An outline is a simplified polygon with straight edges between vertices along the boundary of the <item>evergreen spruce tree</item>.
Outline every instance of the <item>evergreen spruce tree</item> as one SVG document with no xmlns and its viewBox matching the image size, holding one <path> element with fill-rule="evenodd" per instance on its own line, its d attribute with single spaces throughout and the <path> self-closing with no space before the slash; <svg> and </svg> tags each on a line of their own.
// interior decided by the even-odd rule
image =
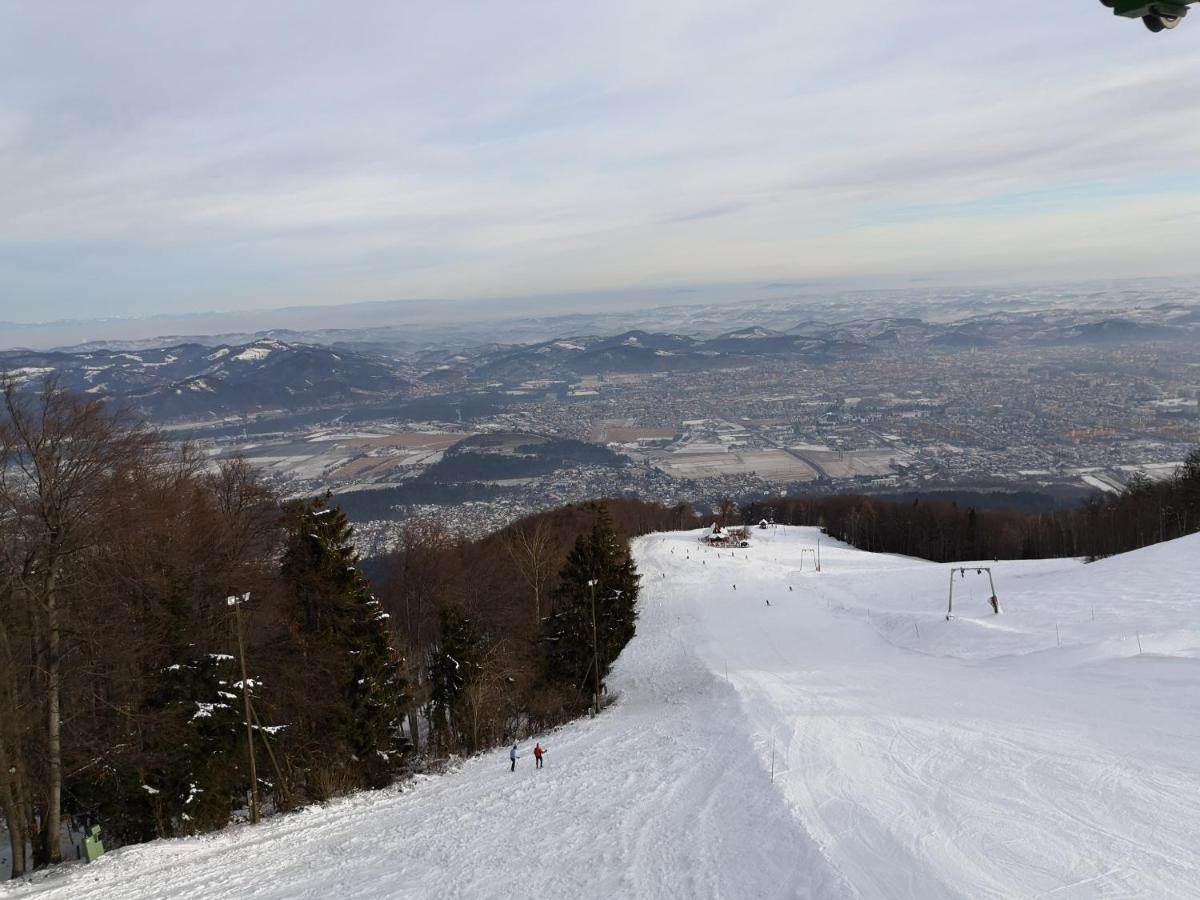
<svg viewBox="0 0 1200 900">
<path fill-rule="evenodd" d="M 216 654 L 196 655 L 196 647 L 188 645 L 180 661 L 160 669 L 154 691 L 143 709 L 144 743 L 127 749 L 118 748 L 68 780 L 66 793 L 75 810 L 103 823 L 106 834 L 120 842 L 133 842 L 218 828 L 228 823 L 236 797 L 245 798 L 249 785 L 245 732 L 236 662 L 231 656 Z"/>
<path fill-rule="evenodd" d="M 329 495 L 290 505 L 288 512 L 287 540 L 281 571 L 293 593 L 295 626 L 313 663 L 328 674 L 334 694 L 332 716 L 314 726 L 312 735 L 327 752 L 342 744 L 362 782 L 372 786 L 384 785 L 399 760 L 399 726 L 404 696 L 399 659 L 392 645 L 386 615 L 370 591 L 351 541 L 353 531 L 341 509 L 329 506 Z"/>
<path fill-rule="evenodd" d="M 579 536 L 561 572 L 559 585 L 554 594 L 554 613 L 547 621 L 545 631 L 545 675 L 548 682 L 571 685 L 589 698 L 592 692 L 594 656 L 598 654 L 599 677 L 602 684 L 618 655 L 634 634 L 639 576 L 626 549 L 619 544 L 606 508 L 600 506 L 589 534 Z M 595 649 L 593 645 L 593 602 L 595 621 Z"/>
<path fill-rule="evenodd" d="M 466 693 L 476 678 L 482 675 L 482 659 L 487 647 L 487 640 L 475 621 L 454 608 L 444 607 L 439 612 L 439 621 L 441 641 L 430 668 L 431 695 L 430 722 L 434 730 L 449 730 L 455 743 L 464 744 L 461 724 Z"/>
<path fill-rule="evenodd" d="M 220 827 L 228 823 L 234 795 L 245 795 L 249 782 L 239 675 L 234 657 L 209 653 L 168 667 L 162 672 L 157 700 L 175 728 L 159 727 L 156 755 L 161 767 L 147 778 L 145 787 L 161 821 L 170 827 L 187 833 Z"/>
</svg>

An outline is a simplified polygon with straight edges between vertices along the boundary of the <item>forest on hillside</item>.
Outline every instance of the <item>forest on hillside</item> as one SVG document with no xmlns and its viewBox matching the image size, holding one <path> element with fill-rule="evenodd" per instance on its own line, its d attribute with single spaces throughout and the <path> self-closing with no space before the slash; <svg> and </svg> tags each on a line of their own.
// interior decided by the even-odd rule
<svg viewBox="0 0 1200 900">
<path fill-rule="evenodd" d="M 397 550 L 371 563 L 379 582 L 378 594 L 403 645 L 417 658 L 409 685 L 413 710 L 437 705 L 444 713 L 431 736 L 434 751 L 469 753 L 504 740 L 519 727 L 537 731 L 571 718 L 590 703 L 586 670 L 564 677 L 547 677 L 546 666 L 562 654 L 547 652 L 561 642 L 558 633 L 571 627 L 571 616 L 592 599 L 585 583 L 595 577 L 598 608 L 631 602 L 635 597 L 628 591 L 616 602 L 609 592 L 626 588 L 630 573 L 622 570 L 630 537 L 661 530 L 697 527 L 699 521 L 687 506 L 670 507 L 624 498 L 574 505 L 527 516 L 484 538 L 463 542 L 436 524 L 420 520 L 400 526 Z M 601 652 L 602 677 L 629 635 Z M 451 682 L 439 681 L 447 665 L 455 671 Z"/>
<path fill-rule="evenodd" d="M 1066 557 L 1101 558 L 1200 531 L 1200 447 L 1189 454 L 1181 467 L 1169 478 L 1157 482 L 1138 476 L 1120 494 L 1096 493 L 1077 506 L 1040 513 L 1011 509 L 982 508 L 943 500 L 914 498 L 906 503 L 859 495 L 786 497 L 757 500 L 740 511 L 743 521 L 756 522 L 765 518 L 784 524 L 822 526 L 828 534 L 863 550 L 903 554 L 941 562 L 988 559 L 1021 559 Z"/>
<path fill-rule="evenodd" d="M 481 541 L 461 541 L 428 523 L 410 521 L 378 587 L 364 576 L 346 516 L 326 496 L 284 503 L 239 459 L 213 466 L 204 456 L 92 398 L 71 394 L 51 378 L 32 389 L 6 384 L 0 408 L 0 812 L 9 831 L 14 876 L 64 858 L 63 822 L 74 832 L 97 821 L 112 844 L 216 829 L 239 817 L 294 808 L 361 788 L 378 787 L 449 754 L 470 753 L 576 717 L 597 702 L 593 694 L 633 630 L 637 577 L 627 551 L 631 534 L 695 524 L 688 511 L 623 500 L 577 506 L 523 520 Z"/>
</svg>

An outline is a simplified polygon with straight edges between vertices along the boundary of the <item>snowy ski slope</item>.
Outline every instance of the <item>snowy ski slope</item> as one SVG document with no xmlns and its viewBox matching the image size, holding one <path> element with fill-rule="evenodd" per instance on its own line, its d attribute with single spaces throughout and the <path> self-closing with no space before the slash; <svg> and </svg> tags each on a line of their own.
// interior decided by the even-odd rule
<svg viewBox="0 0 1200 900">
<path fill-rule="evenodd" d="M 0 896 L 60 898 L 519 898 L 1052 897 L 1198 897 L 1200 886 L 1200 535 L 1089 565 L 1068 561 L 991 563 L 1005 614 L 991 615 L 986 580 L 971 569 L 955 586 L 956 619 L 944 620 L 950 566 L 861 552 L 821 539 L 822 573 L 813 572 L 814 529 L 755 531 L 750 550 L 704 550 L 693 533 L 648 536 L 635 545 L 644 584 L 639 630 L 610 679 L 622 702 L 596 720 L 577 723 L 545 737 L 546 769 L 534 771 L 527 741 L 514 775 L 503 750 L 466 761 L 456 772 L 211 836 L 132 847 L 33 884 L 0 889 Z"/>
</svg>

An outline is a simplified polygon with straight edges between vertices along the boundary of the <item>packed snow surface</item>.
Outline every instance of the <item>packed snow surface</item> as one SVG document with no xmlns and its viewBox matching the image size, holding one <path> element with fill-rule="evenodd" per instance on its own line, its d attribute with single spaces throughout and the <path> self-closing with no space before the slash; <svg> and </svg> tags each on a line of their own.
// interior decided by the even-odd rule
<svg viewBox="0 0 1200 900">
<path fill-rule="evenodd" d="M 636 542 L 636 557 L 644 579 L 638 631 L 609 680 L 621 701 L 602 715 L 541 737 L 547 766 L 535 771 L 528 740 L 511 775 L 505 748 L 464 762 L 454 772 L 215 835 L 132 847 L 11 891 L 13 897 L 100 898 L 687 898 L 1200 897 L 1200 535 L 1087 565 L 1074 561 L 970 563 L 955 568 L 955 619 L 945 619 L 952 566 L 860 552 L 820 538 L 821 573 L 814 571 L 819 534 L 813 529 L 755 529 L 749 550 L 704 549 L 698 532 L 649 536 Z M 1003 614 L 991 612 L 985 564 L 992 570 Z"/>
</svg>

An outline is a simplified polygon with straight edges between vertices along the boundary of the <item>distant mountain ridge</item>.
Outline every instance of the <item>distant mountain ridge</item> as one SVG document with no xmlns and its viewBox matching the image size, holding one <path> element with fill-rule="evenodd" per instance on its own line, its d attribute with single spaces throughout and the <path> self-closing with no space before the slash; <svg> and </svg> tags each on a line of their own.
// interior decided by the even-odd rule
<svg viewBox="0 0 1200 900">
<path fill-rule="evenodd" d="M 545 382 L 544 389 L 558 390 L 583 378 L 697 371 L 751 366 L 774 358 L 816 367 L 888 353 L 989 352 L 1016 345 L 1079 348 L 1195 341 L 1200 337 L 1200 309 L 1191 304 L 1164 303 L 1119 311 L 1060 307 L 991 310 L 934 321 L 915 316 L 812 317 L 777 329 L 755 322 L 718 333 L 702 330 L 692 333 L 637 328 L 611 333 L 575 332 L 532 343 L 495 341 L 473 343 L 466 336 L 450 344 L 428 344 L 401 336 L 341 330 L 324 333 L 325 342 L 295 331 L 271 330 L 246 341 L 192 340 L 155 346 L 98 341 L 81 348 L 46 351 L 0 351 L 0 368 L 25 381 L 55 370 L 67 386 L 79 392 L 129 401 L 154 421 L 202 423 L 239 416 L 374 407 L 401 408 L 395 401 L 429 400 L 454 394 L 488 394 L 491 402 L 540 388 L 526 382 Z M 710 321 L 689 323 L 703 330 Z"/>
<path fill-rule="evenodd" d="M 1119 315 L 1110 311 L 1036 310 L 994 312 L 936 323 L 909 316 L 826 321 L 810 320 L 781 331 L 755 324 L 709 337 L 634 329 L 610 336 L 580 334 L 519 346 L 480 348 L 475 358 L 459 353 L 439 368 L 463 376 L 505 380 L 680 371 L 745 364 L 766 357 L 795 357 L 818 365 L 908 346 L 918 352 L 925 347 L 942 351 L 993 349 L 1011 342 L 1049 346 L 1108 345 L 1126 342 L 1168 342 L 1200 337 L 1200 311 L 1166 303 L 1158 308 Z M 436 354 L 426 354 L 427 364 L 439 359 Z"/>
<path fill-rule="evenodd" d="M 632 330 L 613 336 L 576 336 L 485 354 L 475 366 L 469 367 L 479 377 L 503 378 L 648 373 L 662 371 L 685 371 L 744 364 L 771 355 L 802 355 L 816 363 L 871 352 L 867 343 L 786 334 L 753 327 L 704 340 L 676 333 L 660 333 Z"/>
<path fill-rule="evenodd" d="M 126 401 L 156 421 L 219 419 L 233 415 L 344 405 L 364 400 L 406 395 L 411 384 L 392 360 L 319 346 L 290 344 L 269 337 L 244 344 L 212 346 L 192 343 L 131 351 L 100 349 L 83 352 L 0 351 L 0 370 L 24 383 L 55 372 L 65 386 L 80 393 Z"/>
</svg>

